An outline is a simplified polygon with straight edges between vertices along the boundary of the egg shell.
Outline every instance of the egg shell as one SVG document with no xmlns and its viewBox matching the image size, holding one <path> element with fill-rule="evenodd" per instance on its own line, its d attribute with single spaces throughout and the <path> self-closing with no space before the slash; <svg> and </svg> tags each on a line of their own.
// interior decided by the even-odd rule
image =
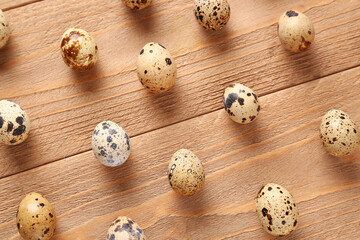
<svg viewBox="0 0 360 240">
<path fill-rule="evenodd" d="M 33 192 L 26 195 L 24 199 L 20 203 L 16 216 L 17 227 L 20 234 L 25 240 L 39 240 L 37 239 L 46 240 L 51 239 L 54 233 L 56 226 L 56 216 L 54 210 L 48 200 L 38 193 Z"/>
<path fill-rule="evenodd" d="M 129 158 L 130 154 L 130 140 L 128 135 L 122 127 L 115 123 L 111 121 L 103 121 L 96 126 L 92 136 L 92 146 L 93 152 L 96 158 L 103 164 L 107 166 L 114 167 L 122 165 Z"/>
<path fill-rule="evenodd" d="M 163 46 L 157 43 L 150 43 L 146 44 L 140 52 L 137 62 L 137 74 L 140 81 L 142 85 L 150 91 L 154 93 L 159 93 L 167 91 L 172 88 L 175 82 L 177 75 L 177 68 L 174 60 L 169 51 Z"/>
<path fill-rule="evenodd" d="M 64 62 L 71 68 L 77 71 L 83 71 L 91 69 L 94 66 L 98 59 L 98 48 L 96 43 L 94 39 L 90 34 L 85 31 L 81 29 L 74 28 L 70 28 L 63 34 L 61 44 L 61 52 Z"/>
<path fill-rule="evenodd" d="M 330 154 L 334 156 L 341 157 L 349 155 L 355 151 L 359 145 L 360 141 L 360 132 L 358 127 L 348 114 L 340 110 L 333 109 L 329 111 L 323 116 L 320 127 L 320 137 L 325 148 Z"/>
<path fill-rule="evenodd" d="M 1 9 L 0 10 L 0 48 L 4 47 L 8 41 L 8 40 L 10 36 L 11 31 L 10 30 L 9 24 L 5 16 L 5 15 Z"/>
<path fill-rule="evenodd" d="M 310 19 L 302 13 L 291 10 L 282 14 L 279 20 L 278 27 L 278 35 L 281 42 L 284 48 L 293 52 L 301 52 L 309 48 L 314 41 L 315 37 L 315 30 L 313 25 Z"/>
<path fill-rule="evenodd" d="M 200 160 L 194 153 L 189 150 L 185 149 L 181 149 L 175 152 L 170 161 L 168 168 L 168 176 L 170 184 L 174 191 L 184 196 L 189 196 L 193 195 L 199 191 L 202 187 L 205 180 L 205 176 L 203 166 Z"/>
<path fill-rule="evenodd" d="M 137 223 L 128 217 L 124 216 L 121 216 L 116 219 L 113 222 L 108 230 L 107 236 L 106 239 L 109 240 L 146 240 L 146 237 L 143 231 Z"/>
<path fill-rule="evenodd" d="M 200 25 L 204 28 L 208 30 L 220 30 L 226 25 L 230 18 L 230 6 L 226 0 L 194 0 L 194 11 L 195 17 Z"/>
<path fill-rule="evenodd" d="M 0 103 L 0 142 L 4 143 L 8 145 L 16 145 L 21 143 L 27 139 L 29 132 L 31 127 L 30 120 L 26 112 L 17 104 L 11 101 L 5 100 L 1 100 Z"/>
<path fill-rule="evenodd" d="M 257 96 L 253 90 L 239 83 L 235 83 L 228 86 L 225 90 L 223 96 L 223 102 L 225 110 L 233 121 L 242 124 L 246 124 L 254 121 L 258 115 L 261 108 L 260 105 L 259 100 Z"/>
<path fill-rule="evenodd" d="M 147 7 L 151 4 L 152 0 L 122 0 L 125 5 L 134 10 L 139 10 L 143 9 Z"/>
<path fill-rule="evenodd" d="M 284 236 L 290 234 L 297 227 L 299 219 L 299 215 L 297 206 L 292 195 L 283 187 L 277 184 L 270 183 L 261 188 L 257 196 L 256 203 L 256 209 L 258 217 L 264 229 L 270 234 L 274 236 Z"/>
</svg>

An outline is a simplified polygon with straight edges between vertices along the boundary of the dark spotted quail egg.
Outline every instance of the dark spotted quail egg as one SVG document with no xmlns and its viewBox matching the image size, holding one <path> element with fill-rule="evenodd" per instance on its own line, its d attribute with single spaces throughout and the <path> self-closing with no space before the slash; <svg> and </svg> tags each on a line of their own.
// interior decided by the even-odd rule
<svg viewBox="0 0 360 240">
<path fill-rule="evenodd" d="M 223 103 L 226 111 L 232 120 L 238 123 L 242 124 L 246 124 L 254 121 L 258 114 L 260 110 L 260 104 L 257 96 L 253 90 L 239 83 L 234 83 L 236 84 L 232 84 L 225 89 L 223 96 Z"/>
<path fill-rule="evenodd" d="M 71 68 L 77 71 L 83 71 L 91 69 L 95 64 L 98 58 L 98 48 L 92 36 L 84 30 L 75 28 L 70 28 L 63 34 L 61 44 L 61 52 L 64 62 Z"/>
<path fill-rule="evenodd" d="M 349 155 L 354 152 L 359 145 L 360 141 L 360 134 L 359 129 L 356 124 L 349 115 L 344 112 L 340 110 L 331 110 L 323 116 L 322 121 L 320 127 L 320 136 L 324 147 L 331 155 L 340 157 L 344 156 Z"/>
<path fill-rule="evenodd" d="M 30 120 L 28 116 L 24 110 L 17 104 L 13 102 L 6 100 L 1 100 L 0 103 L 0 142 L 4 143 L 8 145 L 16 145 L 21 143 L 27 139 L 30 129 Z"/>
<path fill-rule="evenodd" d="M 163 46 L 159 44 L 151 42 L 145 45 L 141 51 L 137 61 L 137 71 L 138 77 L 142 85 L 150 91 L 154 93 L 159 93 L 164 92 L 170 89 L 174 84 L 176 79 L 177 73 L 177 68 L 173 58 L 168 50 Z"/>
<path fill-rule="evenodd" d="M 0 8 L 0 48 L 4 47 L 8 41 L 10 34 L 10 30 L 9 25 L 5 16 L 2 10 Z"/>
<path fill-rule="evenodd" d="M 170 184 L 174 191 L 184 196 L 189 196 L 193 195 L 199 191 L 202 187 L 205 180 L 205 176 L 203 166 L 200 160 L 194 153 L 189 150 L 185 149 L 181 149 L 175 152 L 170 161 L 168 169 L 168 175 Z"/>
<path fill-rule="evenodd" d="M 122 0 L 124 4 L 130 8 L 135 10 L 139 10 L 143 9 L 147 7 L 151 4 L 152 0 Z"/>
<path fill-rule="evenodd" d="M 278 35 L 283 46 L 288 50 L 295 52 L 301 52 L 309 48 L 314 41 L 315 37 L 315 32 L 314 27 L 311 21 L 307 16 L 302 13 L 290 10 L 284 13 L 280 18 L 278 25 Z"/>
<path fill-rule="evenodd" d="M 53 236 L 56 226 L 56 218 L 55 213 L 51 205 L 46 198 L 45 198 L 40 194 L 34 192 L 25 196 L 25 197 L 20 203 L 18 209 L 16 218 L 17 226 L 19 232 L 23 239 L 28 240 L 49 240 Z"/>
<path fill-rule="evenodd" d="M 122 165 L 126 161 L 130 155 L 130 140 L 127 134 L 123 128 L 117 124 L 111 121 L 103 121 L 97 125 L 93 133 L 92 138 L 92 146 L 93 152 L 97 159 L 103 164 L 107 166 L 114 167 Z"/>
<path fill-rule="evenodd" d="M 290 234 L 290 233 L 297 228 L 299 215 L 297 207 L 293 197 L 285 188 L 277 184 L 269 183 L 262 188 L 259 192 L 257 196 L 256 205 L 256 209 L 258 217 L 264 229 L 270 234 L 274 236 L 282 236 Z"/>
<path fill-rule="evenodd" d="M 194 13 L 197 20 L 200 25 L 206 29 L 211 30 L 220 30 L 226 25 L 230 18 L 230 7 L 227 0 L 194 0 Z"/>
<path fill-rule="evenodd" d="M 143 230 L 140 228 L 138 224 L 131 219 L 125 216 L 121 216 L 116 219 L 113 222 L 108 230 L 107 236 L 106 239 L 109 240 L 146 240 L 146 236 L 144 234 Z"/>
</svg>

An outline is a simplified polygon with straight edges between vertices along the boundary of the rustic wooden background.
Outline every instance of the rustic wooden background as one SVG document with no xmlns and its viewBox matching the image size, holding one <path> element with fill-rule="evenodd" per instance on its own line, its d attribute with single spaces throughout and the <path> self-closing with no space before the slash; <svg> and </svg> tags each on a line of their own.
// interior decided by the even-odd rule
<svg viewBox="0 0 360 240">
<path fill-rule="evenodd" d="M 69 239 L 73 240 L 104 239 L 109 225 L 118 215 L 128 215 L 141 225 L 149 239 L 272 239 L 260 226 L 255 211 L 255 197 L 261 186 L 269 182 L 276 182 L 287 188 L 298 202 L 300 217 L 298 229 L 285 239 L 360 239 L 360 150 L 350 157 L 338 158 L 329 156 L 322 147 L 318 134 L 321 116 L 334 107 L 348 112 L 360 125 L 360 0 L 230 0 L 232 15 L 228 26 L 220 32 L 206 32 L 198 24 L 193 16 L 191 0 L 153 0 L 151 7 L 135 13 L 124 6 L 120 0 L 0 0 L 0 8 L 4 9 L 12 28 L 11 41 L 0 53 L 0 97 L 18 102 L 28 113 L 32 122 L 32 131 L 27 141 L 19 146 L 0 146 L 0 239 L 20 239 L 15 223 L 15 215 L 18 204 L 25 194 L 34 191 L 42 193 L 54 206 L 58 219 L 57 230 L 54 239 Z M 149 41 L 160 42 L 172 52 L 178 66 L 178 78 L 173 90 L 159 95 L 150 94 L 140 85 L 135 71 L 136 59 L 141 48 Z M 130 159 L 120 168 L 108 168 L 101 165 L 94 157 L 91 150 L 91 135 L 95 125 L 103 120 L 112 120 L 124 127 L 131 137 L 132 151 Z M 207 177 L 204 188 L 195 196 L 187 198 L 179 196 L 170 189 L 167 177 L 167 164 L 172 154 L 180 148 L 190 148 L 203 161 Z M 90 31 L 98 43 L 100 58 L 96 68 L 86 73 L 75 73 L 63 63 L 59 50 L 61 35 L 67 28 L 76 26 Z M 292 55 L 281 47 L 277 37 L 277 21 L 282 12 L 291 9 L 302 11 L 312 19 L 316 29 L 316 42 L 308 52 Z M 242 126 L 231 121 L 223 110 L 222 95 L 225 85 L 240 82 L 254 89 L 260 97 L 262 112 L 253 124 Z"/>
</svg>

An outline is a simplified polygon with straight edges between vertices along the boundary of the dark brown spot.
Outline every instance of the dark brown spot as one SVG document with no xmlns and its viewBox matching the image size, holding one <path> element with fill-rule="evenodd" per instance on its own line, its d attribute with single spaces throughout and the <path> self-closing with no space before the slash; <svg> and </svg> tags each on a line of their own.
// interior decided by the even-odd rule
<svg viewBox="0 0 360 240">
<path fill-rule="evenodd" d="M 287 12 L 286 11 L 286 15 L 289 17 L 294 17 L 298 16 L 298 13 L 292 10 L 291 10 Z"/>
<path fill-rule="evenodd" d="M 167 65 L 171 65 L 172 63 L 171 59 L 170 58 L 166 58 L 165 60 L 167 64 Z"/>
<path fill-rule="evenodd" d="M 267 215 L 268 211 L 266 208 L 263 208 L 262 211 L 263 216 L 265 217 Z"/>
</svg>

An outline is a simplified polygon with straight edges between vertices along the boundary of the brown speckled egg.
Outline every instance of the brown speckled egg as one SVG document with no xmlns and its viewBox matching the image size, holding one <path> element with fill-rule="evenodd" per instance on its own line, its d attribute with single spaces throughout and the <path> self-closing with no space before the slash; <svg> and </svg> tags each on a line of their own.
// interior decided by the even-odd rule
<svg viewBox="0 0 360 240">
<path fill-rule="evenodd" d="M 127 134 L 123 128 L 117 124 L 111 121 L 103 121 L 96 126 L 92 136 L 92 146 L 93 152 L 96 158 L 103 164 L 107 166 L 114 167 L 122 165 L 129 158 L 130 154 L 130 140 Z"/>
<path fill-rule="evenodd" d="M 224 107 L 226 111 L 232 120 L 238 123 L 242 124 L 246 124 L 254 121 L 258 114 L 260 110 L 260 104 L 257 96 L 253 90 L 239 83 L 235 83 L 228 86 L 225 90 L 223 96 L 223 101 Z"/>
<path fill-rule="evenodd" d="M 19 232 L 22 237 L 26 240 L 49 240 L 53 236 L 56 226 L 56 218 L 55 213 L 51 205 L 46 198 L 45 198 L 40 194 L 32 192 L 26 195 L 24 199 L 20 202 L 18 209 L 16 218 L 17 226 Z"/>
<path fill-rule="evenodd" d="M 138 77 L 142 85 L 150 91 L 154 93 L 159 93 L 164 92 L 170 89 L 174 84 L 176 79 L 177 73 L 177 68 L 173 58 L 168 50 L 163 46 L 159 44 L 151 42 L 151 43 L 146 44 L 140 52 L 137 62 L 137 71 Z"/>
<path fill-rule="evenodd" d="M 8 145 L 16 145 L 21 143 L 27 139 L 30 129 L 30 120 L 26 112 L 17 104 L 13 102 L 6 100 L 1 100 L 0 103 L 0 142 L 4 143 Z"/>
<path fill-rule="evenodd" d="M 325 148 L 331 155 L 339 157 L 349 155 L 354 152 L 359 145 L 360 141 L 360 134 L 359 129 L 356 124 L 349 115 L 344 112 L 340 110 L 331 110 L 323 116 L 322 121 L 320 127 L 320 137 Z"/>
<path fill-rule="evenodd" d="M 98 58 L 98 48 L 92 36 L 84 30 L 75 28 L 70 28 L 63 34 L 61 44 L 61 52 L 64 62 L 71 68 L 77 71 L 83 71 L 91 69 L 95 64 Z"/>
<path fill-rule="evenodd" d="M 297 207 L 293 197 L 285 188 L 277 184 L 270 183 L 261 188 L 257 196 L 256 203 L 256 209 L 258 217 L 264 229 L 270 234 L 274 236 L 284 236 L 289 234 L 297 228 L 299 215 Z"/>
<path fill-rule="evenodd" d="M 2 10 L 0 8 L 0 48 L 4 47 L 8 41 L 10 35 L 11 30 L 10 32 L 9 24 Z"/>
<path fill-rule="evenodd" d="M 204 28 L 210 30 L 220 30 L 226 25 L 230 18 L 230 7 L 227 0 L 194 0 L 194 13 L 197 20 L 200 25 Z"/>
<path fill-rule="evenodd" d="M 278 35 L 283 46 L 288 50 L 295 52 L 301 52 L 309 48 L 314 41 L 315 37 L 315 32 L 314 27 L 311 21 L 307 16 L 302 13 L 290 10 L 286 12 L 280 17 L 278 25 Z"/>
<path fill-rule="evenodd" d="M 200 160 L 194 153 L 189 150 L 185 149 L 181 149 L 175 152 L 170 161 L 168 169 L 168 175 L 170 184 L 174 191 L 184 196 L 189 196 L 193 195 L 199 191 L 202 187 L 205 180 L 205 176 L 203 166 Z"/>
<path fill-rule="evenodd" d="M 147 7 L 151 4 L 152 0 L 122 0 L 125 5 L 134 10 L 139 10 L 143 9 Z"/>
<path fill-rule="evenodd" d="M 145 236 L 143 231 L 137 223 L 131 219 L 125 216 L 121 216 L 116 219 L 113 222 L 108 230 L 107 236 L 106 239 L 109 240 L 146 240 L 146 236 Z"/>
</svg>

